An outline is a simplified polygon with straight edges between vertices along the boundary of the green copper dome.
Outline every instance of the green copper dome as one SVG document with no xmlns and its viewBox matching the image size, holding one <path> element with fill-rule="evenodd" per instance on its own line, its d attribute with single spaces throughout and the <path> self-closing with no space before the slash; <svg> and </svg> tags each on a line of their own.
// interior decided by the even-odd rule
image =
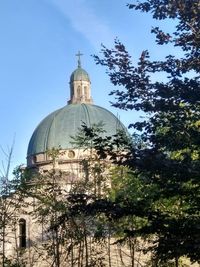
<svg viewBox="0 0 200 267">
<path fill-rule="evenodd" d="M 88 73 L 83 69 L 79 66 L 71 75 L 70 78 L 70 82 L 79 81 L 86 81 L 90 82 L 90 79 Z"/>
<path fill-rule="evenodd" d="M 71 104 L 57 110 L 46 117 L 38 126 L 35 130 L 30 140 L 28 148 L 27 156 L 36 155 L 34 154 L 42 153 L 48 150 L 53 148 L 57 148 L 68 149 L 73 147 L 72 142 L 71 136 L 76 136 L 79 129 L 84 122 L 89 127 L 94 124 L 103 123 L 103 127 L 106 132 L 105 135 L 109 135 L 108 136 L 116 134 L 117 130 L 122 130 L 127 131 L 123 125 L 116 116 L 104 108 L 95 105 L 87 104 L 79 103 L 81 104 Z"/>
</svg>

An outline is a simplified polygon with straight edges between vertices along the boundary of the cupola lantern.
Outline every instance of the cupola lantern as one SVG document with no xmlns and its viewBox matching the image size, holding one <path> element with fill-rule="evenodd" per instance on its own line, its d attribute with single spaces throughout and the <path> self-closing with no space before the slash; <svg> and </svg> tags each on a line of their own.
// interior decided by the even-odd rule
<svg viewBox="0 0 200 267">
<path fill-rule="evenodd" d="M 84 103 L 90 104 L 94 103 L 93 102 L 91 95 L 91 84 L 90 79 L 88 74 L 81 66 L 81 58 L 80 58 L 83 54 L 79 51 L 76 55 L 78 58 L 78 66 L 76 70 L 71 74 L 70 81 L 70 99 L 68 102 L 68 104 Z"/>
</svg>

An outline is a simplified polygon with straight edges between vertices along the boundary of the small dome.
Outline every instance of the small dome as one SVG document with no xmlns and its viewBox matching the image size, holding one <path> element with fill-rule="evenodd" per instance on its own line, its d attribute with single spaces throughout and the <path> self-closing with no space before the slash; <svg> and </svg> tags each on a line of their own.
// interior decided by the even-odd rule
<svg viewBox="0 0 200 267">
<path fill-rule="evenodd" d="M 79 67 L 71 74 L 70 79 L 70 83 L 76 81 L 86 81 L 90 82 L 90 79 L 88 74 L 85 70 L 80 67 Z"/>
<path fill-rule="evenodd" d="M 104 108 L 95 105 L 87 104 L 71 104 L 64 107 L 60 109 L 55 111 L 46 117 L 38 126 L 35 130 L 30 140 L 28 148 L 27 156 L 36 155 L 34 154 L 43 153 L 50 149 L 55 148 L 68 149 L 73 148 L 73 145 L 71 144 L 72 136 L 76 136 L 83 123 L 90 127 L 94 124 L 103 123 L 103 129 L 106 131 L 104 135 L 110 136 L 116 134 L 118 130 L 124 130 L 126 133 L 126 129 L 116 116 L 109 111 Z"/>
</svg>

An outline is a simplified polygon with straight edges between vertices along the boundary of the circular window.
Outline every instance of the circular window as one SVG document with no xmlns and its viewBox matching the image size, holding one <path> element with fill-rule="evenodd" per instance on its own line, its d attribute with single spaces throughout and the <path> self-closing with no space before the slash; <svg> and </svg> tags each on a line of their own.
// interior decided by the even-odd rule
<svg viewBox="0 0 200 267">
<path fill-rule="evenodd" d="M 68 153 L 68 157 L 70 158 L 74 158 L 75 156 L 75 152 L 72 150 L 71 149 Z"/>
</svg>

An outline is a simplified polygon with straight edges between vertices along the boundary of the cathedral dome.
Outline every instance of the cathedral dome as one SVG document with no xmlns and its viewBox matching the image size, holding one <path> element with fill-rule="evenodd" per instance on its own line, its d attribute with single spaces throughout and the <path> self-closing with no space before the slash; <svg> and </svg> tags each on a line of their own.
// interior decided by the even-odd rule
<svg viewBox="0 0 200 267">
<path fill-rule="evenodd" d="M 82 55 L 79 51 L 78 55 L 78 66 L 73 72 L 70 77 L 70 98 L 67 105 L 62 108 L 55 111 L 42 120 L 33 133 L 28 146 L 27 157 L 27 164 L 29 167 L 42 165 L 48 167 L 49 158 L 46 152 L 54 148 L 65 150 L 69 152 L 73 150 L 80 149 L 74 146 L 72 137 L 76 137 L 83 124 L 89 127 L 101 123 L 104 133 L 101 135 L 108 136 L 113 136 L 120 130 L 126 131 L 126 129 L 116 116 L 106 109 L 99 106 L 93 105 L 93 102 L 91 94 L 91 85 L 89 75 L 81 66 L 80 56 Z"/>
<path fill-rule="evenodd" d="M 72 141 L 72 136 L 76 136 L 83 123 L 90 127 L 95 124 L 103 123 L 103 128 L 105 131 L 104 135 L 110 136 L 116 134 L 118 130 L 122 130 L 127 131 L 123 125 L 116 116 L 109 111 L 104 108 L 95 105 L 82 103 L 74 104 L 67 105 L 62 108 L 55 111 L 46 117 L 38 126 L 35 130 L 31 138 L 29 143 L 27 157 L 41 153 L 44 153 L 48 150 L 54 148 L 68 149 L 73 148 Z"/>
</svg>

